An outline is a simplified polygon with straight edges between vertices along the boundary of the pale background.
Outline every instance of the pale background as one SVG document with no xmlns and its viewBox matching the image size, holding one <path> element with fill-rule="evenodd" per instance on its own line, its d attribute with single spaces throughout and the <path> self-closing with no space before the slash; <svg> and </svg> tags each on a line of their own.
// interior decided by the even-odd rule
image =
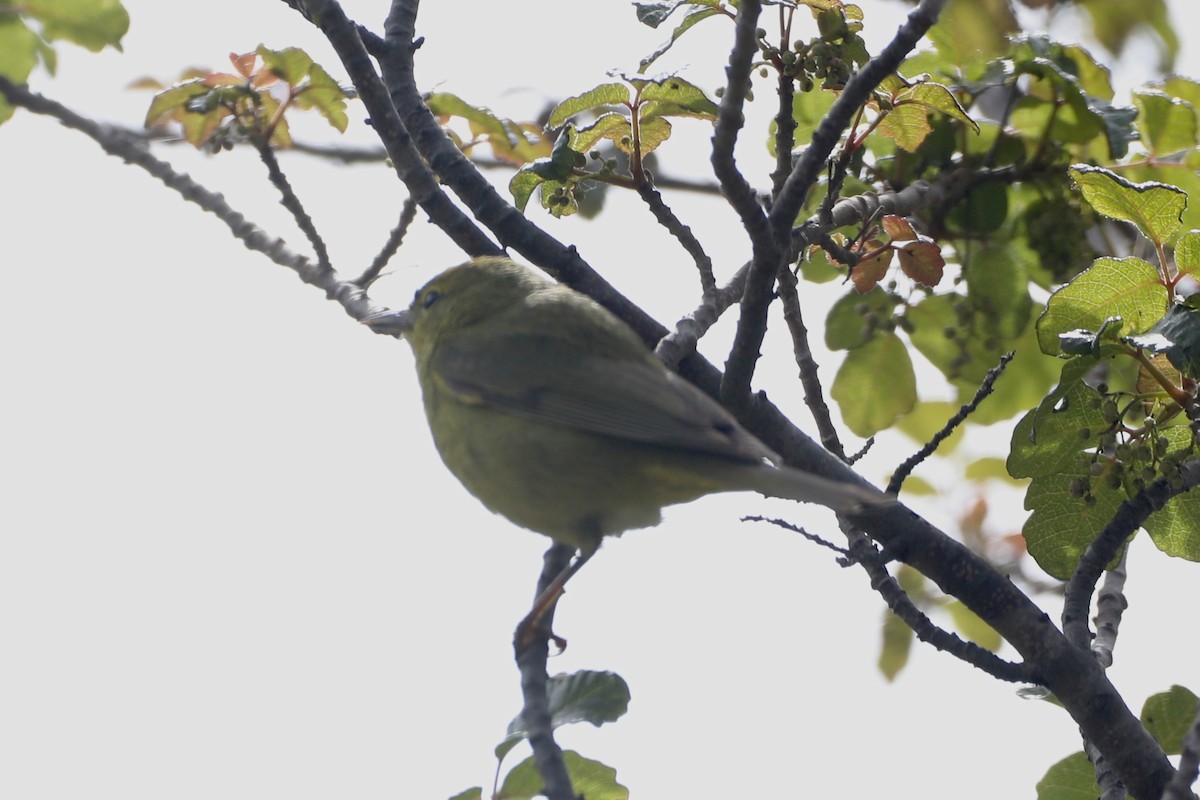
<svg viewBox="0 0 1200 800">
<path fill-rule="evenodd" d="M 21 113 L 0 131 L 3 407 L 0 452 L 0 796 L 7 798 L 442 798 L 491 780 L 493 748 L 520 703 L 510 630 L 527 608 L 546 541 L 487 513 L 446 473 L 429 443 L 407 346 L 364 330 L 291 273 L 244 249 L 212 218 L 58 124 Z M 671 511 L 661 527 L 613 541 L 573 583 L 556 625 L 571 644 L 551 670 L 613 669 L 632 684 L 631 712 L 614 726 L 560 729 L 560 742 L 611 765 L 636 797 L 866 796 L 892 787 L 925 797 L 1028 797 L 1048 765 L 1080 747 L 1068 715 L 923 646 L 893 686 L 875 670 L 882 605 L 859 570 L 840 570 L 826 552 L 773 528 L 737 522 L 741 513 L 780 513 L 836 539 L 832 517 L 820 509 L 775 505 L 749 495 L 706 499 Z M 424 88 L 442 88 L 515 117 L 604 80 L 608 68 L 631 69 L 667 35 L 638 25 L 628 3 L 424 3 L 417 71 Z M 138 123 L 150 96 L 122 88 L 145 73 L 168 78 L 191 64 L 227 68 L 227 51 L 299 45 L 344 79 L 329 46 L 281 3 L 210 2 L 202 5 L 127 0 L 133 21 L 123 56 L 60 46 L 59 79 L 36 73 L 33 87 L 96 117 Z M 1130 603 L 1111 675 L 1132 705 L 1178 681 L 1197 689 L 1194 567 L 1165 559 L 1139 541 L 1131 553 Z M 635 203 L 621 203 L 599 225 L 530 213 L 666 323 L 692 308 L 697 285 L 688 259 Z M 384 168 L 334 166 L 287 154 L 282 164 L 329 241 L 336 266 L 353 275 L 369 261 L 395 219 L 404 193 Z M 249 150 L 210 159 L 178 146 L 162 153 L 296 248 L 307 252 Z M 421 216 L 374 297 L 396 307 L 416 286 L 462 256 Z M 746 254 L 745 237 L 712 199 L 667 196 L 727 276 Z M 711 89 L 720 80 L 730 27 L 712 19 L 659 64 Z M 787 348 L 768 345 L 759 383 L 804 425 L 806 418 Z M 707 168 L 705 124 L 681 122 L 667 169 Z M 762 119 L 770 110 L 765 87 L 739 156 L 759 186 L 766 185 Z M 876 47 L 895 30 L 902 9 L 867 1 L 868 34 Z M 939 502 L 916 505 L 947 527 L 976 496 L 961 486 Z M 864 468 L 878 482 L 914 444 L 888 438 Z M 997 489 L 996 531 L 1020 526 L 1020 495 Z M 817 329 L 836 286 L 804 294 L 811 327 Z M 346 2 L 349 13 L 378 30 L 385 1 Z M 1127 60 L 1126 88 L 1146 73 L 1153 51 L 1140 46 Z M 1005 432 L 976 433 L 969 454 L 1002 453 Z M 352 106 L 349 142 L 370 142 L 360 106 Z M 931 466 L 924 477 L 954 487 L 953 469 Z M 314 122 L 296 131 L 311 141 L 328 130 Z M 706 349 L 719 362 L 728 331 Z M 641 250 L 668 254 L 667 264 L 644 260 Z M 934 378 L 921 391 L 941 397 Z"/>
</svg>

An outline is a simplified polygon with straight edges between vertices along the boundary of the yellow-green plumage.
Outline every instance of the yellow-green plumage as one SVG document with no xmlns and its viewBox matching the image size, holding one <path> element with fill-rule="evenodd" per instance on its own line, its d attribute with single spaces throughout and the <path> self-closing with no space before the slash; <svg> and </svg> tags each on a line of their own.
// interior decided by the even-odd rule
<svg viewBox="0 0 1200 800">
<path fill-rule="evenodd" d="M 369 318 L 367 323 L 403 332 L 413 348 L 428 421 L 440 456 L 464 486 L 490 509 L 518 524 L 590 553 L 604 536 L 658 523 L 662 506 L 685 502 L 712 492 L 746 489 L 851 510 L 885 502 L 884 495 L 767 463 L 777 458 L 715 402 L 661 364 L 626 325 L 585 296 L 545 280 L 506 258 L 483 258 L 446 270 L 418 291 L 408 311 Z"/>
</svg>

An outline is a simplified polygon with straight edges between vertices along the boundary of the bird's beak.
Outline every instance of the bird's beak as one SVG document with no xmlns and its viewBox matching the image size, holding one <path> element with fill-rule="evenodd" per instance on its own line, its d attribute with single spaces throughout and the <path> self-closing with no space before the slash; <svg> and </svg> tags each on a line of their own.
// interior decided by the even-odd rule
<svg viewBox="0 0 1200 800">
<path fill-rule="evenodd" d="M 361 319 L 360 323 L 368 326 L 375 332 L 400 337 L 412 330 L 412 316 L 408 309 L 398 311 L 388 310 L 374 312 Z"/>
</svg>

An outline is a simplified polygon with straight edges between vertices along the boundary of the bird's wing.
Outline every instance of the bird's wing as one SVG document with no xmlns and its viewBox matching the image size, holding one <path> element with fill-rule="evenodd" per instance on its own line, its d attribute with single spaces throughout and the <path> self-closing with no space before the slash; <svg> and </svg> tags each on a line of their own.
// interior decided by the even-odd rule
<svg viewBox="0 0 1200 800">
<path fill-rule="evenodd" d="M 778 458 L 775 454 L 741 427 L 732 416 L 708 396 L 649 357 L 579 356 L 579 349 L 549 335 L 532 334 L 526 331 L 496 336 L 459 337 L 439 345 L 430 362 L 435 379 L 462 401 L 489 405 L 534 420 L 621 439 L 689 450 L 749 462 Z M 526 358 L 514 358 L 513 353 L 537 354 Z"/>
</svg>

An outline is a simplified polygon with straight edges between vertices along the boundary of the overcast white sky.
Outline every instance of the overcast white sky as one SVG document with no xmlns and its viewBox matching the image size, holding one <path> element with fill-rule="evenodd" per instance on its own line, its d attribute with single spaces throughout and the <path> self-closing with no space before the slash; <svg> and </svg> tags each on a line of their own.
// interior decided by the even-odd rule
<svg viewBox="0 0 1200 800">
<path fill-rule="evenodd" d="M 8 798 L 441 798 L 492 779 L 491 752 L 520 703 L 510 630 L 527 608 L 546 541 L 487 513 L 446 474 L 429 443 L 407 346 L 365 331 L 296 277 L 236 244 L 216 221 L 57 124 L 22 114 L 0 130 L 0 201 L 6 286 L 0 297 L 3 501 L 0 507 L 0 796 Z M 553 670 L 615 669 L 632 685 L 631 712 L 614 726 L 561 729 L 560 742 L 611 765 L 636 797 L 860 796 L 899 786 L 931 798 L 1025 796 L 1050 764 L 1080 747 L 1067 715 L 921 646 L 896 684 L 886 685 L 874 667 L 883 607 L 860 571 L 838 569 L 827 553 L 776 529 L 738 523 L 739 514 L 780 512 L 834 537 L 829 514 L 735 495 L 671 510 L 662 526 L 611 542 L 573 583 L 556 625 L 571 644 Z M 630 69 L 665 36 L 638 25 L 629 6 L 542 2 L 423 5 L 419 75 L 426 89 L 443 88 L 516 117 L 601 81 L 610 67 Z M 170 76 L 190 65 L 224 66 L 227 51 L 300 44 L 341 78 L 331 50 L 282 3 L 215 0 L 202 6 L 126 0 L 134 22 L 122 55 L 61 48 L 59 78 L 36 75 L 35 88 L 97 117 L 138 123 L 149 97 L 121 88 L 140 75 Z M 1136 543 L 1131 556 L 1130 601 L 1112 674 L 1132 705 L 1178 681 L 1196 687 L 1198 645 L 1165 621 L 1196 605 L 1194 572 Z M 692 268 L 640 208 L 618 203 L 601 224 L 536 217 L 665 322 L 694 306 Z M 369 261 L 395 220 L 404 194 L 384 168 L 332 166 L 289 154 L 282 163 L 331 245 L 335 266 L 353 274 Z M 163 154 L 295 247 L 305 249 L 249 152 L 209 158 L 175 147 Z M 421 218 L 374 297 L 401 306 L 418 284 L 462 256 Z M 669 200 L 697 230 L 724 275 L 744 260 L 745 239 L 713 200 L 681 196 Z M 728 31 L 714 19 L 661 64 L 710 89 L 721 78 Z M 768 346 L 760 386 L 805 419 L 787 350 Z M 704 124 L 680 123 L 681 150 L 665 164 L 679 173 L 707 162 Z M 898 6 L 863 3 L 876 44 L 897 26 Z M 878 481 L 911 444 L 892 438 L 866 465 Z M 747 169 L 769 168 L 753 120 L 740 155 Z M 975 497 L 961 490 L 925 512 L 946 523 Z M 356 0 L 347 11 L 376 28 L 387 7 L 383 0 Z M 997 530 L 1019 526 L 1019 506 L 1005 493 Z M 349 141 L 370 142 L 360 107 L 352 108 Z M 831 294 L 806 292 L 813 327 Z M 978 437 L 971 453 L 999 452 L 1003 436 Z M 642 260 L 646 248 L 675 255 L 670 264 Z M 296 126 L 307 139 L 326 135 L 317 124 Z"/>
</svg>

